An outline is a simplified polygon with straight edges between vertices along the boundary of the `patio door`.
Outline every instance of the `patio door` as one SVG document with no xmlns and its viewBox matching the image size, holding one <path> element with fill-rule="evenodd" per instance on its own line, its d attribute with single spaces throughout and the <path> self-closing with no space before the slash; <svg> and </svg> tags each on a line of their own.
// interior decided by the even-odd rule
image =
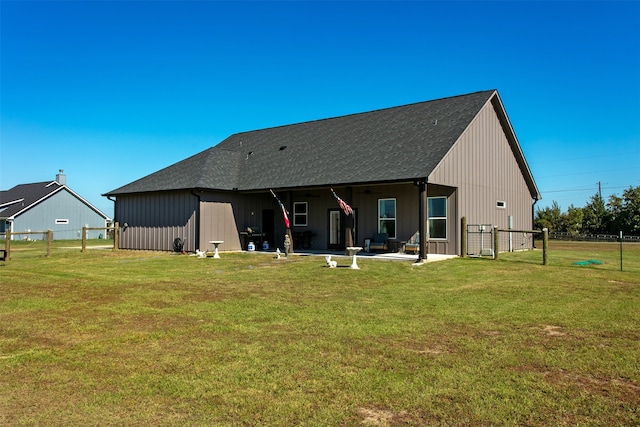
<svg viewBox="0 0 640 427">
<path fill-rule="evenodd" d="M 328 249 L 337 250 L 344 249 L 344 228 L 342 225 L 342 211 L 339 209 L 330 209 L 328 212 Z"/>
<path fill-rule="evenodd" d="M 328 237 L 327 248 L 333 250 L 344 250 L 346 245 L 346 235 L 349 225 L 353 220 L 353 243 L 357 242 L 356 222 L 357 214 L 357 209 L 354 209 L 353 217 L 346 217 L 341 209 L 329 209 L 328 214 L 327 233 Z"/>
</svg>

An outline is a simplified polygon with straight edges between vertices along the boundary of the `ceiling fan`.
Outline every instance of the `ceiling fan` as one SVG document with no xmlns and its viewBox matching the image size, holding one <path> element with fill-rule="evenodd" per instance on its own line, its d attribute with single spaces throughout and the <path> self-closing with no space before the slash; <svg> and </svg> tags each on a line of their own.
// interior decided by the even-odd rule
<svg viewBox="0 0 640 427">
<path fill-rule="evenodd" d="M 368 185 L 364 190 L 358 191 L 358 193 L 370 195 L 373 194 L 381 194 L 381 192 L 377 191 L 373 191 Z"/>
</svg>

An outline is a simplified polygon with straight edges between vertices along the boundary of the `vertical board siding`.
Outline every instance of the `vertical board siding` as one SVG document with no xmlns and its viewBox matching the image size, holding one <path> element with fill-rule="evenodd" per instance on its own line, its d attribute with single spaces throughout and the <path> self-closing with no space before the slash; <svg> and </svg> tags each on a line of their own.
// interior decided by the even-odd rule
<svg viewBox="0 0 640 427">
<path fill-rule="evenodd" d="M 214 251 L 214 245 L 208 242 L 215 240 L 220 240 L 225 242 L 220 246 L 220 250 L 241 250 L 241 243 L 232 204 L 225 202 L 200 202 L 200 247 L 210 251 Z"/>
<path fill-rule="evenodd" d="M 184 249 L 188 251 L 194 251 L 196 243 L 196 220 L 197 198 L 188 192 L 167 192 L 130 196 L 119 196 L 117 202 L 116 217 L 122 228 L 120 239 L 120 247 L 124 249 L 152 250 L 173 251 L 173 241 L 177 238 L 182 238 L 185 244 Z"/>
<path fill-rule="evenodd" d="M 429 182 L 459 187 L 458 204 L 458 223 L 461 217 L 466 216 L 468 224 L 492 224 L 501 228 L 508 228 L 508 216 L 513 216 L 513 226 L 517 229 L 530 229 L 532 225 L 532 197 L 500 121 L 491 103 L 487 103 L 442 162 L 429 177 Z M 507 206 L 503 209 L 496 207 L 496 201 L 504 201 Z M 456 241 L 458 253 L 460 242 Z"/>
<path fill-rule="evenodd" d="M 87 226 L 92 228 L 107 227 L 107 222 L 104 217 L 100 215 L 68 191 L 63 190 L 58 192 L 21 214 L 13 222 L 13 232 L 26 231 L 42 231 L 53 230 L 53 239 L 58 240 L 81 239 L 82 227 Z M 105 230 L 88 230 L 88 238 L 105 237 Z M 68 224 L 56 224 L 55 219 L 68 219 Z M 30 239 L 38 239 L 32 235 Z"/>
</svg>

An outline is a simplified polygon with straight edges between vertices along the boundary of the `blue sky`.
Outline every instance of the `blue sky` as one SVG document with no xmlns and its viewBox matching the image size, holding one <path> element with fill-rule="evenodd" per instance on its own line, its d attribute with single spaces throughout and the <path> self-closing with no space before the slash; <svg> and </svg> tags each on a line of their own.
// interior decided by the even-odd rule
<svg viewBox="0 0 640 427">
<path fill-rule="evenodd" d="M 571 204 L 583 207 L 601 184 L 603 197 L 640 184 L 640 1 L 611 1 L 383 2 L 295 2 L 13 1 L 1 0 L 0 5 L 0 187 L 4 191 L 18 184 L 53 180 L 59 169 L 64 169 L 68 186 L 109 215 L 113 215 L 113 204 L 103 194 L 213 146 L 234 133 L 371 110 L 497 88 L 542 195 L 538 208 L 557 201 L 564 211 Z"/>
</svg>

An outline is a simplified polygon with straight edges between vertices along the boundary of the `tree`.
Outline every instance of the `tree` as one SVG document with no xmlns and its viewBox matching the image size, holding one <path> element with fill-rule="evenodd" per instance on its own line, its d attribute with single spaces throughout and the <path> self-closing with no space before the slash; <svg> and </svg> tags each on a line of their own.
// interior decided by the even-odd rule
<svg viewBox="0 0 640 427">
<path fill-rule="evenodd" d="M 550 232 L 554 231 L 558 231 L 560 227 L 561 211 L 559 206 L 556 201 L 553 201 L 551 207 L 546 207 L 542 209 L 539 208 L 537 209 L 534 221 L 534 228 L 540 229 L 547 228 Z"/>
<path fill-rule="evenodd" d="M 606 209 L 605 204 L 601 196 L 597 193 L 591 197 L 590 201 L 583 209 L 583 217 L 582 228 L 586 234 L 608 234 L 608 227 L 610 219 L 610 216 Z"/>
<path fill-rule="evenodd" d="M 623 229 L 624 215 L 623 203 L 623 199 L 614 194 L 609 197 L 607 204 L 607 208 L 610 216 L 610 221 L 609 225 L 611 234 L 616 234 Z"/>
<path fill-rule="evenodd" d="M 610 196 L 606 205 L 598 192 L 592 197 L 584 208 L 575 207 L 571 204 L 566 213 L 562 213 L 557 203 L 553 201 L 552 206 L 537 210 L 534 220 L 534 227 L 538 229 L 547 228 L 551 231 L 560 232 L 567 232 L 572 235 L 585 234 L 602 234 L 617 235 L 621 231 L 626 235 L 640 236 L 640 186 L 635 187 L 631 186 L 620 197 L 614 194 Z"/>
<path fill-rule="evenodd" d="M 610 228 L 611 234 L 617 234 L 620 230 L 626 235 L 640 235 L 640 186 L 635 187 L 631 186 L 624 191 L 621 198 L 616 195 L 610 196 L 607 206 L 611 216 L 611 224 Z"/>
<path fill-rule="evenodd" d="M 562 231 L 565 231 L 572 235 L 578 235 L 582 232 L 583 216 L 584 218 L 583 208 L 575 207 L 572 205 L 570 205 L 566 213 L 562 214 L 560 219 Z"/>
</svg>

